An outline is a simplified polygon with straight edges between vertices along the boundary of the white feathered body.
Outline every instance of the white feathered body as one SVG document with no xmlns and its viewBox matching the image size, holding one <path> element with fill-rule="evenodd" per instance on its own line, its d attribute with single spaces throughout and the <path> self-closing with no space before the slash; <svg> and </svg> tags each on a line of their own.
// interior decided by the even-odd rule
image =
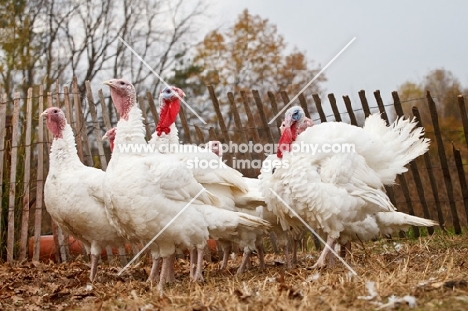
<svg viewBox="0 0 468 311">
<path fill-rule="evenodd" d="M 104 205 L 102 184 L 106 173 L 101 170 L 83 165 L 78 157 L 73 133 L 71 127 L 67 124 L 63 131 L 63 138 L 55 138 L 52 143 L 49 170 L 44 189 L 44 199 L 47 211 L 55 222 L 65 231 L 83 242 L 86 248 L 91 248 L 91 253 L 99 256 L 102 248 L 109 245 L 116 246 L 122 246 L 126 240 L 109 224 Z"/>
<path fill-rule="evenodd" d="M 219 209 L 205 214 L 206 217 L 211 216 L 215 218 L 219 218 L 219 213 L 226 216 L 231 215 L 222 210 L 244 213 L 243 219 L 248 218 L 252 221 L 257 221 L 261 220 L 256 212 L 250 212 L 251 210 L 255 211 L 258 204 L 259 197 L 252 198 L 248 185 L 240 172 L 224 164 L 222 160 L 215 154 L 209 150 L 192 145 L 184 146 L 180 144 L 177 150 L 166 154 L 175 160 L 184 163 L 191 172 L 196 181 L 199 183 L 220 200 Z M 213 238 L 223 240 L 225 244 L 229 241 L 238 243 L 244 250 L 249 251 L 255 250 L 255 241 L 263 235 L 267 222 L 260 222 L 264 225 L 250 226 L 245 224 L 238 226 L 236 230 L 232 232 L 227 231 L 221 226 L 216 227 L 210 225 L 210 234 Z M 161 138 L 154 134 L 150 143 L 160 147 Z M 214 220 L 209 223 L 216 223 Z M 173 133 L 171 129 L 170 136 Z"/>
<path fill-rule="evenodd" d="M 250 216 L 223 210 L 217 207 L 220 203 L 218 198 L 204 189 L 202 185 L 193 177 L 193 172 L 188 169 L 186 164 L 172 154 L 161 154 L 156 152 L 151 154 L 123 153 L 119 152 L 118 145 L 131 142 L 145 145 L 143 124 L 141 120 L 141 112 L 137 107 L 133 107 L 129 114 L 129 121 L 119 120 L 114 152 L 108 168 L 105 183 L 105 189 L 110 189 L 109 194 L 106 198 L 106 206 L 112 219 L 128 238 L 139 240 L 148 241 L 161 231 L 164 226 L 194 198 L 202 191 L 195 201 L 166 229 L 156 241 L 157 246 L 162 257 L 172 254 L 176 246 L 190 248 L 204 246 L 209 234 L 217 238 L 237 237 L 237 229 L 244 227 L 263 227 L 265 224 Z"/>
<path fill-rule="evenodd" d="M 267 164 L 261 174 L 263 194 L 271 211 L 278 216 L 284 230 L 293 227 L 301 227 L 302 223 L 295 217 L 296 213 L 314 229 L 322 230 L 334 239 L 338 239 L 342 233 L 344 238 L 354 239 L 357 233 L 364 237 L 374 236 L 385 227 L 385 222 L 378 223 L 374 215 L 395 214 L 395 210 L 384 191 L 383 184 L 393 184 L 397 174 L 406 171 L 405 164 L 427 151 L 429 141 L 421 138 L 422 129 L 416 129 L 412 132 L 416 124 L 411 121 L 400 119 L 388 128 L 379 115 L 372 115 L 366 121 L 364 129 L 339 122 L 324 123 L 309 128 L 297 137 L 291 148 L 292 152 L 285 153 L 279 165 L 276 155 L 268 156 L 267 163 L 277 162 L 274 174 Z M 325 144 L 334 145 L 353 144 L 356 152 L 327 153 L 319 152 L 314 154 L 294 151 L 302 144 L 312 144 L 320 148 Z M 392 217 L 382 216 L 387 219 Z"/>
</svg>

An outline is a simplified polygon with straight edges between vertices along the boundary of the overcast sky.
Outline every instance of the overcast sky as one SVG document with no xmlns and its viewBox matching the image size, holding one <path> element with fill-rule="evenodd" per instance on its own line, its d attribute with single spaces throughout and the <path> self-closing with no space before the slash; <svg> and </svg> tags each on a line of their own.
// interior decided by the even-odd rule
<svg viewBox="0 0 468 311">
<path fill-rule="evenodd" d="M 463 87 L 468 87 L 468 1 L 464 0 L 439 1 L 435 0 L 387 1 L 363 0 L 336 0 L 330 1 L 292 0 L 288 1 L 276 0 L 231 0 L 229 1 L 212 1 L 210 11 L 215 16 L 210 21 L 211 26 L 230 25 L 244 8 L 248 8 L 249 12 L 267 18 L 278 27 L 278 32 L 284 36 L 290 47 L 297 46 L 301 51 L 306 51 L 309 58 L 324 66 L 355 36 L 356 41 L 324 72 L 328 80 L 324 85 L 327 92 L 332 92 L 339 97 L 348 94 L 355 98 L 358 91 L 362 89 L 369 93 L 379 89 L 387 102 L 391 97 L 391 92 L 406 80 L 420 81 L 429 70 L 443 68 L 451 71 L 460 81 Z"/>
</svg>

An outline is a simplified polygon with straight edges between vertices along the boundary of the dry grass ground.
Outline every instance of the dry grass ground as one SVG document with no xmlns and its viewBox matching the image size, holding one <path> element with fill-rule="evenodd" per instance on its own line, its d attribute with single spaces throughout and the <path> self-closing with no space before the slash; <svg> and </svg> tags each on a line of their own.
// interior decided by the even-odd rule
<svg viewBox="0 0 468 311">
<path fill-rule="evenodd" d="M 412 296 L 416 299 L 417 306 L 412 310 L 468 310 L 468 235 L 454 236 L 439 233 L 432 236 L 417 239 L 369 242 L 363 245 L 353 244 L 353 256 L 346 258 L 359 276 L 354 276 L 339 262 L 334 268 L 319 271 L 307 269 L 318 256 L 317 252 L 301 255 L 298 269 L 286 270 L 276 263 L 282 258 L 276 255 L 267 255 L 268 268 L 260 273 L 255 266 L 244 275 L 238 276 L 234 274 L 240 258 L 233 262 L 230 272 L 219 272 L 216 264 L 208 264 L 205 268 L 205 284 L 192 284 L 188 278 L 188 263 L 179 258 L 176 269 L 178 282 L 166 287 L 162 298 L 157 288 L 146 282 L 149 265 L 135 266 L 119 277 L 115 275 L 120 269 L 115 266 L 101 265 L 96 283 L 90 285 L 87 280 L 89 269 L 86 263 L 80 260 L 59 265 L 28 262 L 14 265 L 4 264 L 0 266 L 0 310 L 156 310 L 160 309 L 169 310 L 357 310 L 390 309 L 385 307 L 392 295 L 399 297 Z M 370 294 L 366 287 L 367 282 L 375 282 L 376 297 L 366 300 Z M 404 302 L 392 308 L 403 310 L 411 307 Z"/>
</svg>

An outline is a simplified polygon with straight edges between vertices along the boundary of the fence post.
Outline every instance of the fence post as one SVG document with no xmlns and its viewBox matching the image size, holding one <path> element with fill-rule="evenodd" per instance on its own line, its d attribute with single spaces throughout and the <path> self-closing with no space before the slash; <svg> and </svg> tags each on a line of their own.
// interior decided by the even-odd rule
<svg viewBox="0 0 468 311">
<path fill-rule="evenodd" d="M 273 138 L 265 113 L 263 108 L 263 104 L 259 94 L 258 90 L 252 90 L 253 97 L 255 102 L 256 102 L 257 110 L 260 116 L 260 118 L 264 126 L 267 137 L 269 143 L 273 143 Z"/>
<path fill-rule="evenodd" d="M 458 95 L 458 102 L 459 106 L 460 114 L 462 121 L 464 132 L 465 137 L 465 141 L 468 147 L 468 120 L 467 113 L 466 109 L 463 95 Z"/>
<path fill-rule="evenodd" d="M 317 111 L 319 114 L 321 122 L 327 122 L 327 119 L 322 106 L 320 96 L 319 98 L 318 94 L 313 94 L 313 98 L 317 109 Z"/>
<path fill-rule="evenodd" d="M 231 111 L 233 114 L 234 122 L 236 126 L 240 131 L 240 135 L 241 139 L 243 142 L 248 144 L 249 141 L 246 132 L 243 127 L 242 124 L 235 100 L 234 96 L 232 92 L 228 92 L 228 98 L 230 105 Z M 247 152 L 244 155 L 246 159 L 250 161 L 251 164 L 252 162 L 252 157 L 251 153 Z M 253 168 L 250 168 L 250 172 L 251 174 L 255 174 Z M 236 158 L 238 157 L 238 154 L 235 154 Z"/>
<path fill-rule="evenodd" d="M 196 130 L 197 137 L 199 141 L 199 144 L 201 144 L 205 143 L 204 136 L 200 128 L 195 124 L 194 123 L 195 132 Z"/>
<path fill-rule="evenodd" d="M 411 200 L 411 196 L 409 190 L 406 178 L 403 174 L 402 174 L 398 176 L 398 179 L 401 185 L 401 188 L 403 192 L 407 206 L 409 214 L 414 216 L 415 215 L 413 205 Z M 395 91 L 391 93 L 394 101 L 394 107 L 398 117 L 403 117 L 404 115 L 404 111 L 403 113 L 401 102 L 399 98 L 398 93 Z M 420 235 L 419 227 L 415 226 L 412 226 L 413 229 L 415 234 L 415 237 L 419 237 Z M 416 165 L 413 160 L 411 165 Z"/>
<path fill-rule="evenodd" d="M 279 111 L 278 112 L 278 107 L 275 96 L 271 91 L 267 92 L 271 105 L 274 116 L 276 116 L 278 115 Z M 278 116 L 275 120 L 277 127 L 276 126 L 278 140 L 280 135 L 280 131 L 279 129 L 281 126 L 282 121 L 281 120 L 280 116 Z"/>
<path fill-rule="evenodd" d="M 426 152 L 423 157 L 428 174 L 435 203 L 436 207 L 436 211 L 438 216 L 439 225 L 445 232 L 443 213 L 441 207 L 440 199 L 439 197 L 436 179 L 435 178 L 432 167 L 432 162 L 429 153 Z M 419 111 L 417 107 L 412 107 L 413 114 L 418 121 L 418 126 L 423 128 L 423 126 Z"/>
<path fill-rule="evenodd" d="M 14 240 L 15 230 L 15 213 L 16 191 L 16 178 L 18 155 L 19 120 L 20 98 L 20 93 L 16 92 L 14 95 L 14 106 L 12 122 L 12 134 L 11 163 L 10 176 L 9 199 L 9 205 L 7 223 L 8 221 L 7 249 L 7 262 L 12 262 L 14 258 L 14 246 L 15 238 Z"/>
<path fill-rule="evenodd" d="M 151 132 L 148 121 L 147 114 L 144 102 L 144 97 L 140 96 L 138 96 L 138 103 L 142 112 L 143 121 L 145 129 L 145 137 L 147 141 L 150 140 L 151 136 Z"/>
<path fill-rule="evenodd" d="M 309 110 L 308 112 L 308 107 L 306 99 L 304 95 L 304 93 L 300 93 L 298 97 L 300 103 L 302 108 L 303 108 L 304 112 L 306 117 L 310 119 L 311 117 Z"/>
<path fill-rule="evenodd" d="M 342 119 L 337 106 L 336 101 L 336 100 L 333 93 L 329 93 L 331 94 L 328 94 L 329 101 L 333 112 L 334 116 L 336 122 L 342 122 Z"/>
<path fill-rule="evenodd" d="M 21 225 L 20 246 L 20 251 L 19 260 L 22 261 L 27 258 L 28 250 L 28 240 L 29 218 L 30 184 L 29 186 L 30 178 L 31 142 L 32 113 L 32 88 L 29 88 L 27 95 L 26 120 L 25 150 L 24 170 L 23 181 L 23 188 L 24 190 L 23 197 Z"/>
<path fill-rule="evenodd" d="M 431 96 L 429 91 L 427 91 L 426 98 L 428 103 L 437 143 L 438 153 L 443 173 L 445 185 L 449 201 L 449 204 L 452 216 L 454 230 L 456 234 L 461 234 L 462 232 L 461 228 L 454 198 L 453 187 L 450 174 L 444 146 L 439 124 L 438 115 L 436 105 L 434 101 Z"/>
<path fill-rule="evenodd" d="M 460 150 L 455 148 L 455 146 L 452 142 L 452 147 L 453 151 L 459 179 L 462 193 L 465 212 L 466 221 L 467 223 L 464 225 L 468 225 L 468 189 L 466 178 L 463 166 L 462 159 L 460 152 Z"/>
<path fill-rule="evenodd" d="M 365 115 L 365 119 L 366 118 L 371 114 L 370 111 L 369 105 L 367 99 L 365 95 L 365 90 L 362 90 L 358 92 L 363 109 Z"/>
<path fill-rule="evenodd" d="M 44 121 L 40 116 L 38 124 L 38 141 L 37 172 L 36 195 L 35 225 L 34 238 L 34 245 L 33 260 L 38 261 L 40 254 L 40 242 L 42 222 L 43 193 L 44 185 Z M 39 90 L 39 112 L 42 112 L 44 107 L 43 102 L 43 85 L 40 85 Z"/>
<path fill-rule="evenodd" d="M 191 140 L 190 130 L 185 113 L 185 108 L 181 106 L 179 112 L 179 117 L 181 121 L 184 132 L 185 143 L 192 144 L 192 138 Z"/>
<path fill-rule="evenodd" d="M 152 95 L 148 90 L 146 93 L 146 95 L 148 102 L 149 107 L 155 123 L 155 127 L 159 120 L 159 115 L 155 104 L 154 99 Z"/>
<path fill-rule="evenodd" d="M 212 85 L 209 85 L 208 88 L 211 100 L 213 104 L 218 120 L 218 124 L 219 124 L 224 137 L 224 141 L 227 142 L 231 140 L 226 126 L 224 120 L 223 116 L 221 112 L 219 102 L 217 97 L 216 97 L 214 89 Z"/>
<path fill-rule="evenodd" d="M 79 92 L 77 80 L 76 75 L 73 79 L 72 89 L 73 87 L 73 102 L 75 110 L 76 116 L 76 127 L 77 143 L 79 140 L 80 144 L 79 147 L 83 148 L 83 159 L 84 163 L 88 166 L 94 166 L 92 155 L 89 146 L 88 138 L 87 133 L 87 127 L 84 118 L 81 101 L 79 96 Z"/>
<path fill-rule="evenodd" d="M 6 123 L 6 119 L 7 93 L 3 93 L 1 98 L 0 109 L 0 164 L 0 199 L 4 198 L 3 197 L 3 171 L 4 165 L 3 165 L 5 149 L 5 145 Z M 0 246 L 3 242 L 2 234 L 3 230 L 2 226 L 3 222 L 3 217 L 2 206 L 0 209 Z"/>
<path fill-rule="evenodd" d="M 351 124 L 355 126 L 358 126 L 356 117 L 355 116 L 349 96 L 345 95 L 347 96 L 343 96 L 343 98 L 348 114 L 349 115 Z"/>
<path fill-rule="evenodd" d="M 379 111 L 383 119 L 386 120 L 387 126 L 389 125 L 389 121 L 388 116 L 386 112 L 385 107 L 382 100 L 379 89 L 374 92 L 374 96 L 378 105 Z"/>
</svg>

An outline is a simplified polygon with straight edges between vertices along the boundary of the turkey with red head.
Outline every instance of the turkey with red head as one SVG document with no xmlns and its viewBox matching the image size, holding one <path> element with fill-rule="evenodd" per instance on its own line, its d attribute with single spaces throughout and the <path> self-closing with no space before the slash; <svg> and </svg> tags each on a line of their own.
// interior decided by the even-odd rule
<svg viewBox="0 0 468 311">
<path fill-rule="evenodd" d="M 262 220 L 245 214 L 227 211 L 216 207 L 220 201 L 195 180 L 192 173 L 183 162 L 169 154 L 162 154 L 158 152 L 148 152 L 145 139 L 145 132 L 142 120 L 142 113 L 136 102 L 135 90 L 132 84 L 122 78 L 104 82 L 110 86 L 113 102 L 121 117 L 117 125 L 114 151 L 106 173 L 104 184 L 106 208 L 110 216 L 125 236 L 133 240 L 149 241 L 156 237 L 155 241 L 150 246 L 154 260 L 158 255 L 166 259 L 175 252 L 176 247 L 198 250 L 196 269 L 191 276 L 194 281 L 203 281 L 202 271 L 203 250 L 209 235 L 216 239 L 236 237 L 240 228 L 268 228 L 268 224 Z M 163 123 L 160 127 L 162 136 L 167 134 L 171 124 Z M 133 150 L 122 148 L 119 146 L 134 146 Z M 174 118 L 174 114 L 168 114 L 167 118 Z M 167 261 L 163 261 L 163 272 Z"/>
<path fill-rule="evenodd" d="M 313 229 L 322 231 L 327 234 L 327 246 L 323 251 L 315 266 L 320 267 L 325 266 L 328 253 L 336 242 L 345 243 L 356 238 L 363 240 L 374 238 L 379 232 L 386 233 L 411 226 L 433 226 L 437 224 L 433 221 L 396 212 L 385 192 L 384 186 L 393 184 L 397 175 L 406 171 L 405 165 L 428 150 L 429 142 L 423 135 L 423 129 L 418 127 L 414 120 L 399 118 L 389 127 L 377 113 L 368 117 L 363 128 L 340 122 L 328 122 L 308 127 L 301 133 L 305 116 L 301 107 L 296 106 L 287 110 L 285 118 L 285 127 L 279 142 L 277 155 L 270 156 L 265 163 L 277 162 L 274 169 L 266 165 L 261 170 L 262 190 L 270 210 L 277 215 L 284 230 L 303 227 L 302 222 L 296 217 L 296 213 Z"/>
</svg>

